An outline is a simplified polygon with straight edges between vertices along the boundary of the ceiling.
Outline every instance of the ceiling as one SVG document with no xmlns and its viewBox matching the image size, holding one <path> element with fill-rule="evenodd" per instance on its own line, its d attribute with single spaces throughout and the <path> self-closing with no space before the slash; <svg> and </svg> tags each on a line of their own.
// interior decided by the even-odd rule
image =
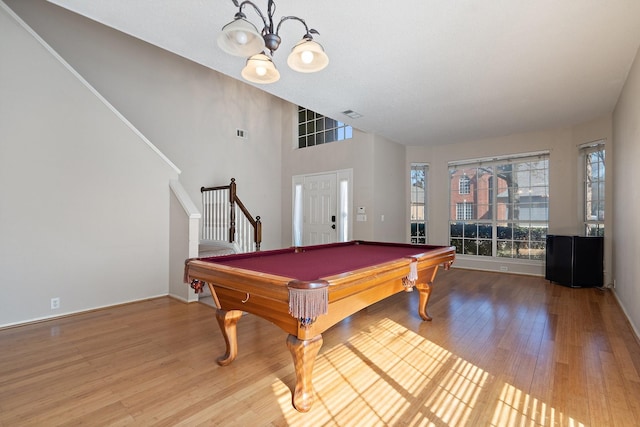
<svg viewBox="0 0 640 427">
<path fill-rule="evenodd" d="M 298 16 L 321 33 L 313 38 L 323 45 L 330 59 L 329 66 L 319 73 L 298 74 L 287 67 L 286 59 L 291 48 L 304 34 L 304 26 L 293 20 L 285 22 L 281 29 L 282 45 L 273 56 L 282 78 L 274 84 L 257 86 L 273 95 L 405 145 L 436 145 L 567 126 L 587 121 L 612 112 L 640 43 L 640 1 L 636 0 L 490 0 L 412 0 L 404 1 L 276 0 L 275 22 L 283 16 Z M 225 54 L 215 43 L 220 28 L 233 19 L 237 9 L 231 0 L 50 0 L 51 2 L 237 79 L 246 60 Z M 248 19 L 261 28 L 259 15 L 249 6 L 244 9 Z M 352 109 L 364 117 L 351 119 L 341 113 Z M 253 0 L 260 9 L 266 10 L 267 0 Z"/>
</svg>

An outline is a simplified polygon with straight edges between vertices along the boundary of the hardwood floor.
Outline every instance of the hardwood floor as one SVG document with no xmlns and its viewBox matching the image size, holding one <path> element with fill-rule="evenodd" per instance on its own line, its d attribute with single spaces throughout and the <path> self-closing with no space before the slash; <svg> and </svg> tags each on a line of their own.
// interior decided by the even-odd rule
<svg viewBox="0 0 640 427">
<path fill-rule="evenodd" d="M 433 322 L 422 322 L 417 313 L 417 292 L 399 294 L 353 315 L 327 332 L 314 369 L 315 404 L 307 414 L 298 413 L 291 406 L 291 388 L 296 384 L 290 354 L 285 344 L 286 334 L 265 320 L 247 314 L 238 324 L 239 356 L 229 367 L 219 367 L 214 360 L 226 350 L 211 307 L 162 298 L 0 331 L 0 426 L 106 425 L 345 426 L 355 425 L 446 426 L 636 426 L 640 417 L 640 347 L 611 292 L 592 289 L 568 289 L 539 278 L 453 269 L 437 273 L 429 309 Z"/>
</svg>

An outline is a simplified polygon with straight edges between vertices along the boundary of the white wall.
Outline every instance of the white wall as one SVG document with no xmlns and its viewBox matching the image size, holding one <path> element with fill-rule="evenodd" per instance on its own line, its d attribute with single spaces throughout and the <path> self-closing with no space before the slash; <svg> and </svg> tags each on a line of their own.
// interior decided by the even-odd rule
<svg viewBox="0 0 640 427">
<path fill-rule="evenodd" d="M 281 176 L 282 110 L 289 104 L 258 89 L 51 4 L 43 0 L 7 0 L 8 4 L 87 80 L 104 96 L 182 171 L 180 182 L 197 206 L 201 208 L 200 187 L 227 185 L 231 178 L 236 178 L 239 197 L 252 214 L 261 216 L 263 224 L 263 249 L 281 247 Z M 244 140 L 236 138 L 236 127 L 245 130 L 249 137 Z M 216 48 L 212 34 L 212 49 Z"/>
<path fill-rule="evenodd" d="M 177 169 L 167 162 L 127 123 L 16 20 L 4 4 L 0 3 L 0 162 L 0 326 L 7 325 L 167 294 L 168 280 L 169 180 L 177 177 Z M 60 297 L 60 310 L 50 310 L 50 298 Z"/>
<path fill-rule="evenodd" d="M 409 204 L 404 190 L 409 178 L 409 170 L 405 168 L 406 147 L 389 141 L 374 134 L 373 181 L 372 191 L 374 200 L 373 208 L 368 219 L 373 225 L 373 233 L 372 240 L 377 241 L 410 242 L 407 232 L 407 220 L 409 213 Z"/>
<path fill-rule="evenodd" d="M 613 269 L 616 282 L 615 294 L 635 329 L 636 335 L 640 337 L 640 222 L 637 214 L 640 210 L 640 192 L 637 187 L 640 180 L 640 169 L 638 165 L 640 158 L 640 50 L 631 69 L 613 115 L 613 128 L 614 142 L 613 161 L 614 165 L 613 172 L 614 187 L 613 196 L 614 203 L 613 214 Z"/>
<path fill-rule="evenodd" d="M 198 295 L 188 286 L 184 284 L 185 260 L 199 256 L 200 226 L 202 216 L 200 211 L 195 205 L 178 180 L 172 180 L 170 184 L 171 189 L 170 208 L 170 233 L 169 288 L 169 294 L 174 297 L 187 302 L 194 302 L 198 300 Z"/>
<path fill-rule="evenodd" d="M 509 154 L 528 153 L 549 150 L 550 156 L 549 234 L 582 234 L 580 193 L 582 185 L 578 182 L 579 144 L 602 139 L 607 140 L 609 147 L 611 139 L 611 117 L 604 117 L 591 122 L 567 128 L 547 130 L 465 142 L 456 144 L 430 147 L 408 147 L 406 169 L 413 162 L 429 163 L 428 192 L 429 244 L 448 244 L 449 198 L 449 185 L 448 162 L 466 159 L 484 158 Z M 499 262 L 479 260 L 474 257 L 459 256 L 454 265 L 466 267 L 499 271 L 500 266 L 506 266 L 510 271 L 527 274 L 544 275 L 543 266 L 536 263 L 505 260 Z M 605 256 L 606 269 L 605 280 L 610 282 L 610 251 Z M 406 185 L 406 195 L 410 192 L 408 180 Z M 609 249 L 611 237 L 607 235 Z M 604 227 L 611 226 L 609 222 Z"/>
</svg>

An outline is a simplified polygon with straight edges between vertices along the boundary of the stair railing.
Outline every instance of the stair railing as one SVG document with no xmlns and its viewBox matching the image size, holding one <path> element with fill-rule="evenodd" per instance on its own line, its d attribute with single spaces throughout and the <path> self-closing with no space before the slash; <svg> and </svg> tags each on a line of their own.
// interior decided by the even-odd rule
<svg viewBox="0 0 640 427">
<path fill-rule="evenodd" d="M 201 187 L 202 201 L 203 205 L 202 228 L 201 236 L 203 240 L 213 240 L 224 241 L 237 244 L 241 252 L 259 251 L 262 238 L 262 224 L 259 215 L 254 219 L 237 195 L 235 178 L 232 178 L 229 185 L 213 187 Z"/>
</svg>

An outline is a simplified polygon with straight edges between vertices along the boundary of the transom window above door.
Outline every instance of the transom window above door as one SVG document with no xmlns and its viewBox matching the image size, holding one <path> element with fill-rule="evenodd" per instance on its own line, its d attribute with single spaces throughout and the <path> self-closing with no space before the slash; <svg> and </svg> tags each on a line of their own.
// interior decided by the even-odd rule
<svg viewBox="0 0 640 427">
<path fill-rule="evenodd" d="M 353 134 L 352 127 L 344 123 L 325 116 L 303 107 L 298 107 L 298 148 L 303 148 L 352 138 Z"/>
</svg>

